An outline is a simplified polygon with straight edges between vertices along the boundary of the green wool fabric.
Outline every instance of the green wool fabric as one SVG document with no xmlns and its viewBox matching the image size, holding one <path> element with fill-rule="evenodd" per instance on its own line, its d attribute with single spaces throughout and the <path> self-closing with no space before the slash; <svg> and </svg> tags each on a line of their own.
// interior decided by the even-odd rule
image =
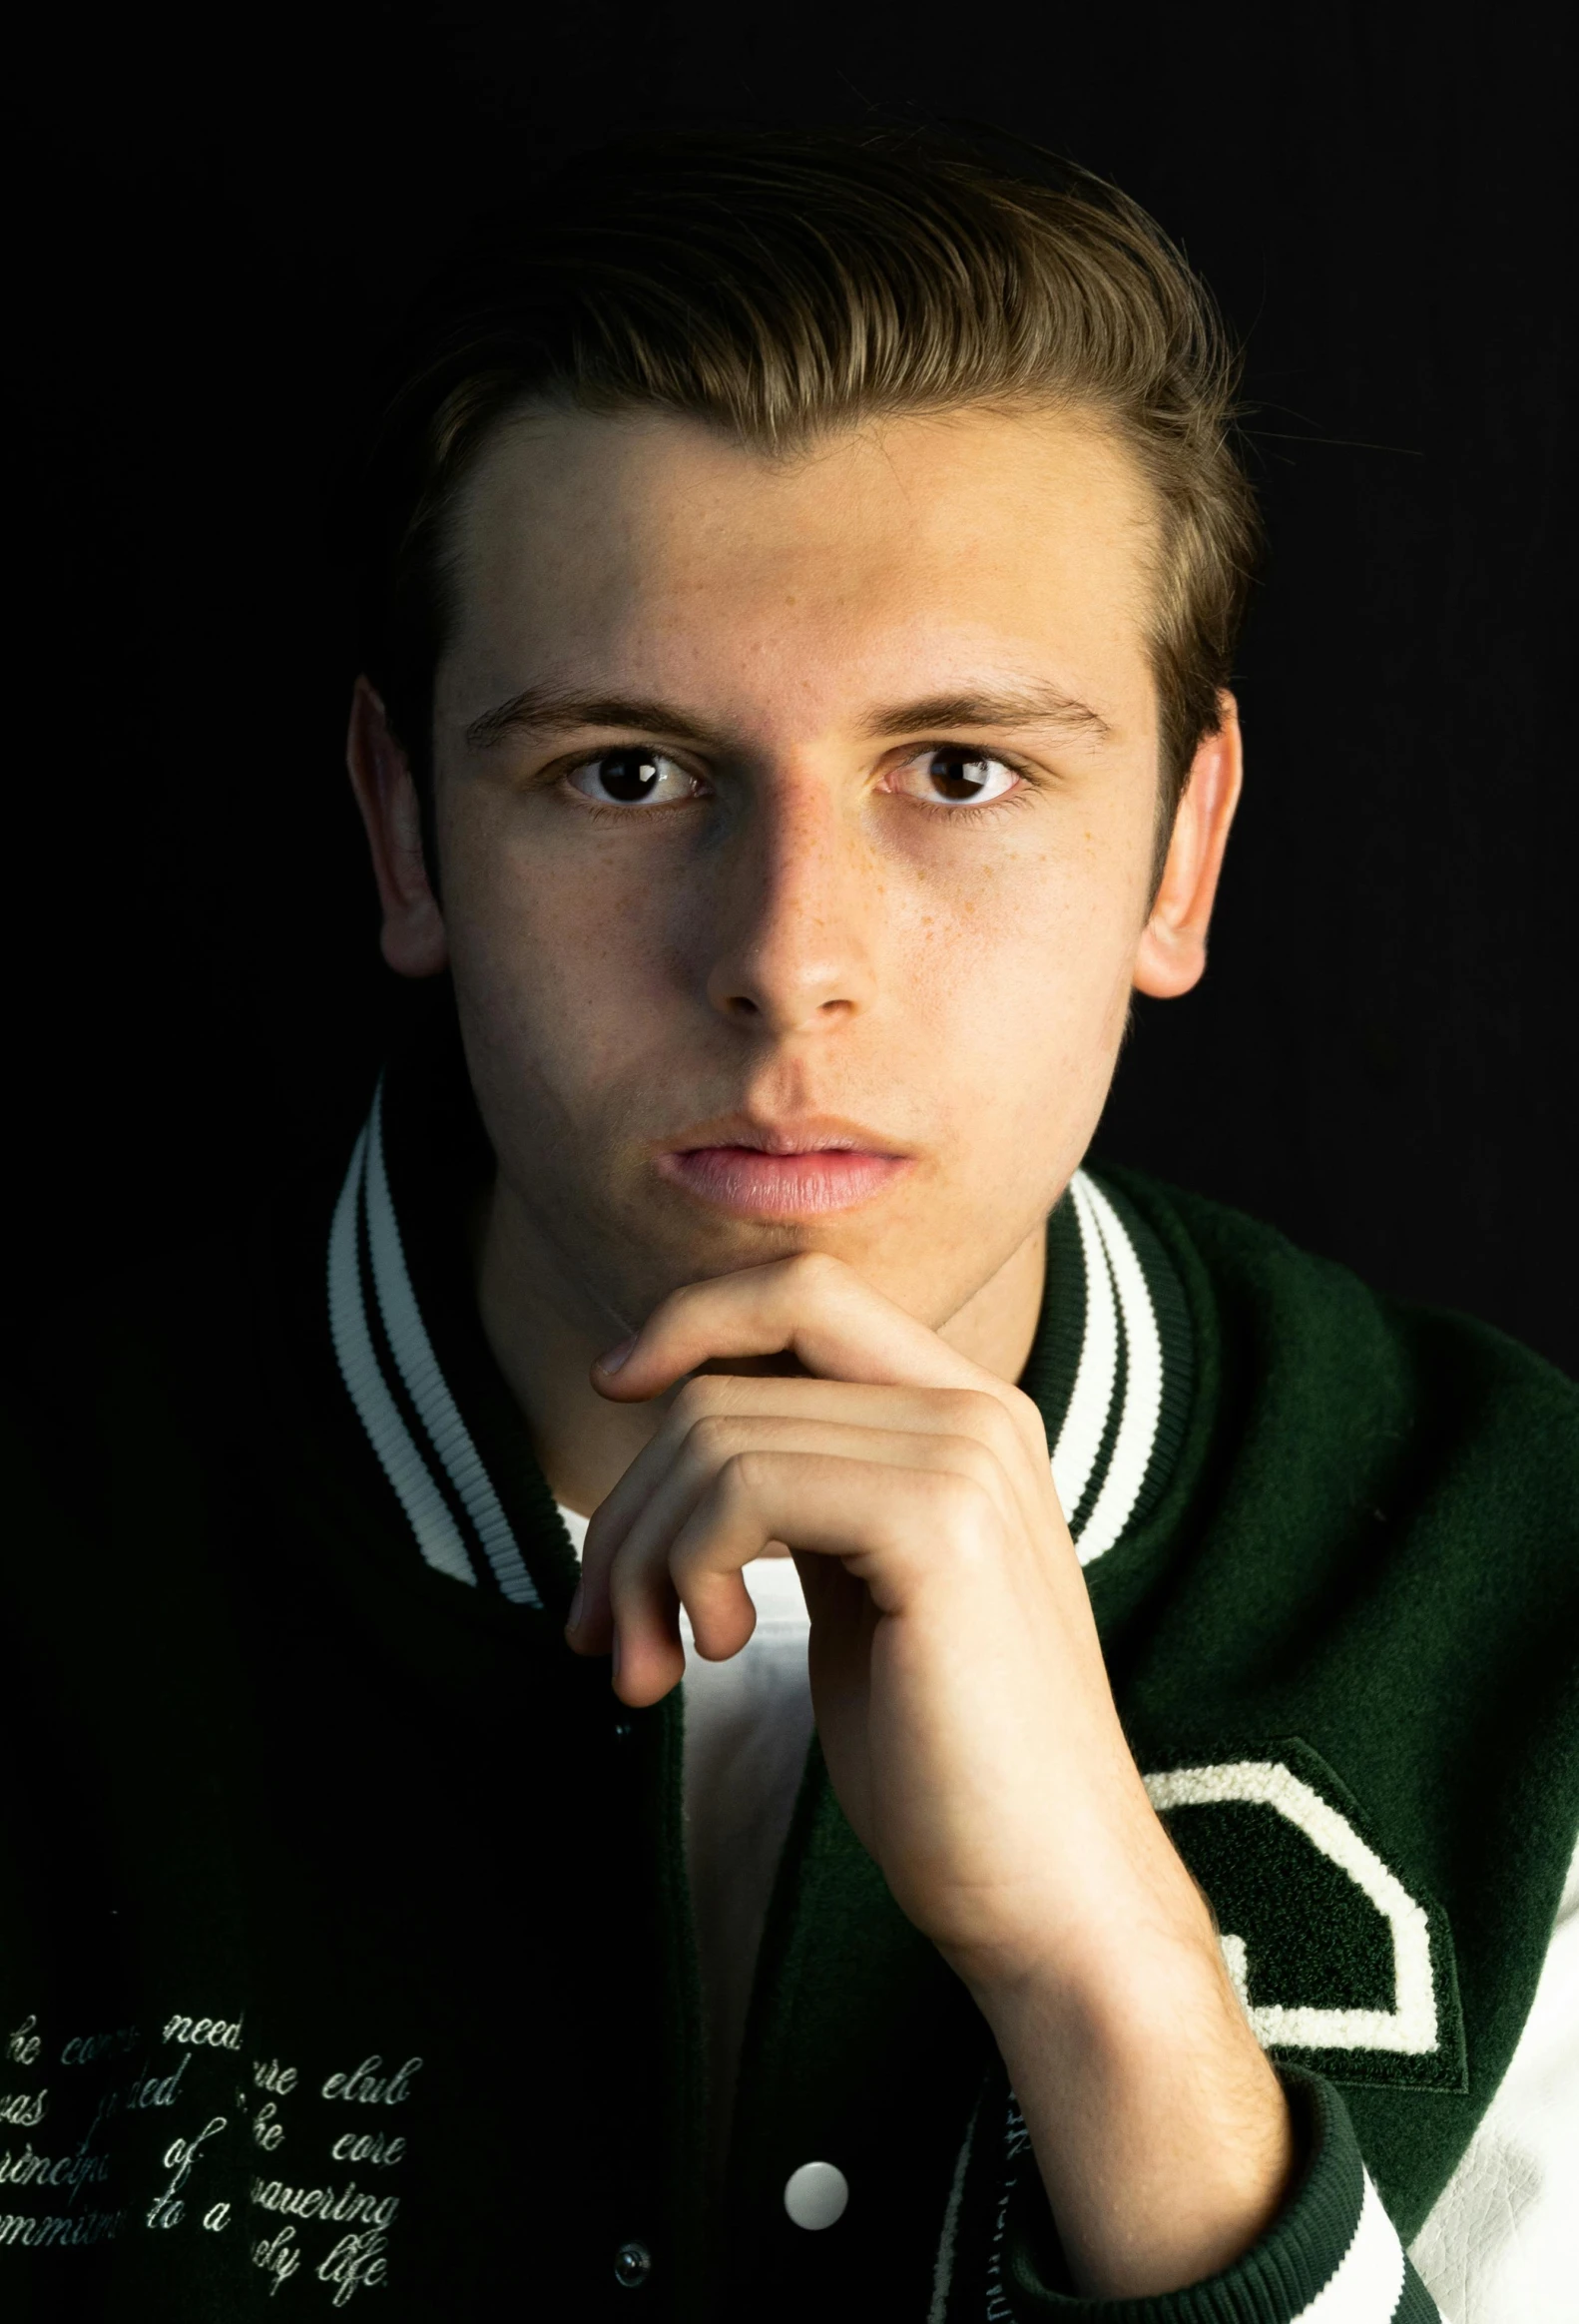
<svg viewBox="0 0 1579 2324">
<path fill-rule="evenodd" d="M 1421 2062 L 1384 2051 L 1299 2054 L 1340 2082 L 1373 2175 L 1405 2239 L 1416 2230 L 1490 2100 L 1528 2011 L 1579 1823 L 1579 1400 L 1573 1385 L 1489 1328 L 1385 1303 L 1347 1273 L 1213 1205 L 1124 1178 L 1118 1182 L 1164 1238 L 1193 1304 L 1209 1384 L 1197 1428 L 1167 1502 L 1121 1557 L 1091 1572 L 1092 1593 L 1126 1728 L 1142 1769 L 1236 1760 L 1292 1736 L 1322 1761 L 1410 1894 L 1432 1911 L 1445 2019 L 1461 2018 L 1463 2046 Z M 1169 1819 L 1176 1843 L 1207 1886 L 1230 1879 L 1231 1837 L 1189 1827 L 1209 1811 L 1184 1809 Z M 1312 1892 L 1306 1953 L 1315 1975 L 1322 1954 L 1363 1940 L 1323 1928 L 1318 1893 Z"/>
<path fill-rule="evenodd" d="M 708 2077 L 680 1816 L 684 1702 L 630 1714 L 561 1638 L 575 1558 L 475 1316 L 460 1222 L 468 1130 L 439 1086 L 395 1073 L 386 1096 L 393 1242 L 371 1173 L 153 1270 L 65 1322 L 34 1365 L 36 1396 L 4 1464 L 12 1523 L 0 1570 L 7 1667 L 0 1718 L 0 2299 L 7 2315 L 117 2324 L 327 2315 L 362 2299 L 384 2319 L 645 2316 L 677 2320 L 1110 2318 L 1113 2324 L 1289 2324 L 1334 2275 L 1360 2228 L 1366 2173 L 1405 2241 L 1434 2203 L 1498 2084 L 1526 2019 L 1579 1819 L 1579 1400 L 1572 1385 L 1491 1330 L 1393 1305 L 1246 1218 L 1123 1172 L 1081 1181 L 1050 1222 L 1047 1302 L 1024 1380 L 1070 1461 L 1071 1412 L 1092 1409 L 1073 1520 L 1125 1730 L 1165 1824 L 1211 1901 L 1251 2018 L 1287 2079 L 1307 2150 L 1304 2177 L 1268 2236 L 1224 2277 L 1151 2301 L 1078 2298 L 993 2045 L 967 1995 L 900 1913 L 846 1825 L 813 1745 L 763 1938 L 723 2191 L 704 2168 Z M 838 2225 L 808 2234 L 786 2215 L 786 2178 L 810 2157 L 836 2162 L 852 2193 Z M 403 1360 L 391 1251 L 408 1275 L 431 1372 Z M 434 1378 L 453 1402 L 474 1468 L 430 1429 Z M 1400 2319 L 1434 2313 L 1400 2258 Z"/>
</svg>

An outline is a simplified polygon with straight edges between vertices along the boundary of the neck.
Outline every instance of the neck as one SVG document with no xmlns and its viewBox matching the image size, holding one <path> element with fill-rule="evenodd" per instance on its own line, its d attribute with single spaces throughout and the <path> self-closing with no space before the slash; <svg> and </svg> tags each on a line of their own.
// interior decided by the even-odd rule
<svg viewBox="0 0 1579 2324">
<path fill-rule="evenodd" d="M 571 1509 L 590 1516 L 660 1427 L 669 1397 L 644 1406 L 610 1405 L 592 1389 L 589 1369 L 619 1335 L 584 1289 L 569 1280 L 556 1254 L 496 1182 L 473 1222 L 473 1260 L 480 1319 L 489 1347 L 531 1430 L 538 1458 L 554 1496 Z M 984 1370 L 1010 1382 L 1018 1379 L 1030 1350 L 1041 1306 L 1045 1268 L 1045 1231 L 1040 1224 L 937 1330 L 941 1339 Z M 770 1362 L 738 1369 L 773 1369 Z"/>
</svg>

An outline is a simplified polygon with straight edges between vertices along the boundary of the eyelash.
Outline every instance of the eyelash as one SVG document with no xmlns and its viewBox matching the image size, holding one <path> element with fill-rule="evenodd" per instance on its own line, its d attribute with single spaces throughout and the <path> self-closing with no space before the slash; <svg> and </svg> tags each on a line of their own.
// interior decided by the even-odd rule
<svg viewBox="0 0 1579 2324">
<path fill-rule="evenodd" d="M 946 806 L 940 803 L 912 802 L 930 815 L 947 819 L 951 826 L 963 823 L 973 823 L 993 817 L 1023 801 L 1026 795 L 1024 788 L 1007 794 L 994 801 L 977 806 Z"/>
<path fill-rule="evenodd" d="M 974 807 L 911 799 L 906 803 L 952 824 L 979 822 L 1027 801 L 1035 785 L 1025 766 L 1007 753 L 987 753 L 1017 776 L 1017 788 L 997 799 Z M 555 779 L 578 803 L 581 810 L 600 822 L 630 824 L 633 820 L 632 808 L 594 802 L 571 788 L 568 778 L 602 754 L 579 758 L 560 769 Z M 697 804 L 696 800 L 679 800 L 635 812 L 650 819 Z M 911 757 L 961 746 L 929 741 L 918 746 Z"/>
<path fill-rule="evenodd" d="M 950 824 L 973 823 L 990 818 L 1021 804 L 1028 804 L 1033 788 L 1032 780 L 1021 766 L 1001 754 L 990 754 L 1018 777 L 1017 788 L 996 799 L 976 806 L 948 805 L 944 803 L 913 800 L 906 802 L 930 815 L 947 819 Z"/>
</svg>

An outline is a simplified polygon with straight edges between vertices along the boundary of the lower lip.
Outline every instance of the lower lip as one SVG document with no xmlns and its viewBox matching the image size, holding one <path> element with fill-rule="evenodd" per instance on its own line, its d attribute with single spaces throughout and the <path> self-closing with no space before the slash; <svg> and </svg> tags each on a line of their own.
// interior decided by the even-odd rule
<svg viewBox="0 0 1579 2324">
<path fill-rule="evenodd" d="M 709 1204 L 742 1216 L 787 1219 L 842 1211 L 873 1198 L 907 1168 L 907 1159 L 867 1151 L 836 1148 L 790 1154 L 771 1154 L 745 1147 L 722 1146 L 667 1153 L 658 1158 L 662 1174 Z"/>
</svg>

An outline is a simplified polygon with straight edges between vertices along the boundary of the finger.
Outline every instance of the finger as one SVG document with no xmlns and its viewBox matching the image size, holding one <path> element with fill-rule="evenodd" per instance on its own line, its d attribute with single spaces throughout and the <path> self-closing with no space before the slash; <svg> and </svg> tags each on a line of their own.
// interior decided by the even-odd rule
<svg viewBox="0 0 1579 2324">
<path fill-rule="evenodd" d="M 784 1452 L 833 1452 L 892 1464 L 917 1464 L 980 1474 L 999 1495 L 1012 1486 L 1027 1515 L 1047 1520 L 1056 1509 L 1043 1435 L 1028 1467 L 1021 1433 L 999 1399 L 973 1389 L 923 1391 L 800 1379 L 709 1375 L 686 1385 L 653 1444 L 645 1449 L 595 1514 L 585 1546 L 575 1641 L 582 1652 L 605 1652 L 609 1645 L 608 1577 L 614 1560 L 639 1533 L 643 1550 L 672 1537 L 723 1460 L 759 1443 Z M 971 1445 L 983 1458 L 973 1468 Z"/>
<path fill-rule="evenodd" d="M 743 1649 L 756 1629 L 756 1608 L 740 1568 L 748 1559 L 688 1573 L 684 1586 L 672 1572 L 666 1549 L 654 1554 L 620 1557 L 609 1578 L 616 1691 L 632 1706 L 646 1706 L 668 1692 L 684 1675 L 685 1654 L 679 1620 L 679 1608 L 684 1601 L 698 1652 L 707 1660 L 726 1660 Z M 754 1545 L 749 1555 L 761 1555 L 765 1540 Z"/>
<path fill-rule="evenodd" d="M 613 1401 L 641 1401 L 660 1394 L 705 1363 L 789 1353 L 814 1377 L 853 1384 L 972 1390 L 993 1397 L 1009 1414 L 1027 1451 L 1046 1452 L 1045 1434 L 1038 1410 L 1018 1389 L 963 1357 L 930 1329 L 878 1293 L 852 1269 L 824 1254 L 805 1254 L 684 1288 L 659 1305 L 635 1338 L 593 1368 L 592 1385 Z"/>
<path fill-rule="evenodd" d="M 683 1525 L 666 1560 L 674 1584 L 689 1606 L 712 1576 L 738 1573 L 773 1540 L 785 1540 L 798 1557 L 835 1557 L 864 1582 L 880 1613 L 898 1612 L 932 1576 L 943 1575 L 950 1589 L 958 1589 L 960 1564 L 980 1561 L 1001 1571 L 1006 1541 L 1004 1518 L 989 1487 L 975 1476 L 938 1468 L 908 1467 L 828 1453 L 793 1454 L 758 1448 L 726 1461 Z"/>
<path fill-rule="evenodd" d="M 606 1651 L 618 1639 L 622 1686 L 637 1685 L 642 1701 L 657 1699 L 681 1672 L 675 1656 L 677 1596 L 689 1616 L 698 1652 L 707 1660 L 726 1660 L 743 1648 L 755 1630 L 756 1610 L 737 1565 L 724 1554 L 684 1561 L 677 1544 L 696 1509 L 730 1463 L 764 1452 L 785 1459 L 839 1459 L 850 1465 L 970 1479 L 1008 1519 L 1014 1513 L 1014 1488 L 991 1451 L 974 1438 L 891 1432 L 803 1419 L 714 1415 L 696 1425 L 628 1530 L 618 1552 L 605 1560 L 602 1598 L 582 1604 L 571 1640 L 581 1654 Z M 742 1562 L 760 1556 L 768 1544 L 743 1534 Z"/>
<path fill-rule="evenodd" d="M 772 1542 L 787 1542 L 795 1553 L 840 1557 L 866 1585 L 880 1612 L 895 1612 L 919 1578 L 943 1568 L 957 1589 L 960 1564 L 988 1548 L 999 1567 L 1010 1530 L 984 1448 L 963 1439 L 945 1445 L 911 1438 L 910 1451 L 924 1455 L 921 1464 L 817 1451 L 809 1454 L 754 1446 L 732 1455 L 709 1477 L 674 1538 L 629 1539 L 609 1577 L 615 1644 L 614 1687 L 624 1701 L 641 1707 L 660 1699 L 683 1674 L 675 1598 L 686 1606 L 699 1647 L 712 1660 L 740 1651 L 755 1627 L 756 1613 L 741 1574 Z"/>
<path fill-rule="evenodd" d="M 593 1385 L 613 1401 L 641 1401 L 661 1393 L 708 1361 L 790 1353 L 812 1374 L 837 1380 L 936 1387 L 977 1385 L 991 1377 L 952 1350 L 930 1330 L 876 1292 L 848 1266 L 823 1254 L 803 1254 L 683 1288 L 661 1303 L 631 1343 L 594 1366 Z"/>
<path fill-rule="evenodd" d="M 684 1603 L 703 1654 L 719 1660 L 739 1650 L 751 1630 L 739 1633 L 736 1593 L 717 1589 L 718 1567 L 709 1563 L 690 1571 L 679 1561 L 677 1543 L 695 1509 L 730 1462 L 759 1453 L 812 1461 L 829 1457 L 867 1466 L 966 1478 L 975 1482 L 1007 1519 L 1017 1509 L 1012 1485 L 991 1450 L 971 1437 L 899 1433 L 823 1421 L 718 1415 L 699 1423 L 631 1525 L 612 1569 L 616 1575 L 632 1566 L 662 1563 Z"/>
<path fill-rule="evenodd" d="M 684 1678 L 686 1657 L 679 1622 L 679 1598 L 664 1560 L 624 1560 L 610 1576 L 608 1625 L 613 1658 L 611 1677 L 616 1693 L 631 1707 L 646 1707 L 662 1699 Z M 742 1582 L 736 1584 L 746 1600 L 750 1624 L 755 1624 L 755 1610 Z"/>
<path fill-rule="evenodd" d="M 712 1374 L 691 1379 L 680 1391 L 653 1441 L 637 1455 L 593 1517 L 586 1546 L 589 1563 L 616 1552 L 638 1509 L 643 1505 L 693 1430 L 720 1417 L 852 1425 L 899 1434 L 976 1436 L 1010 1465 L 1023 1446 L 1023 1434 L 1001 1396 L 975 1387 L 939 1390 L 853 1384 L 807 1376 L 796 1378 Z M 1037 1415 L 1038 1481 L 1046 1460 L 1045 1438 Z"/>
</svg>

